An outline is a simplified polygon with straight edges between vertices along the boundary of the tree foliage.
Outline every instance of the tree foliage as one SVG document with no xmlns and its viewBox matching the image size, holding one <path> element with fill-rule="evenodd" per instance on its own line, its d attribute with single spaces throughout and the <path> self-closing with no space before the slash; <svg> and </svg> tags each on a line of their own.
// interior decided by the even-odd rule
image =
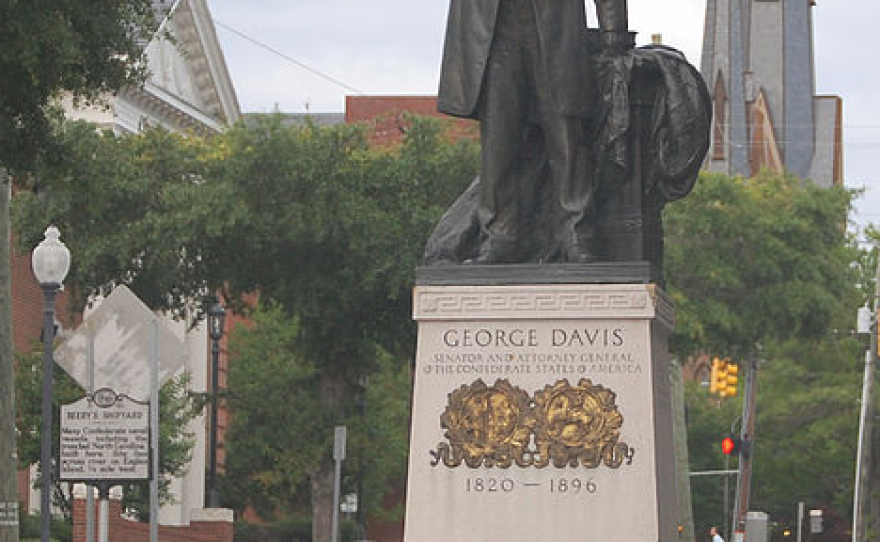
<svg viewBox="0 0 880 542">
<path fill-rule="evenodd" d="M 836 516 L 849 521 L 852 516 L 852 494 L 859 420 L 864 349 L 856 340 L 830 337 L 820 343 L 806 344 L 793 341 L 777 346 L 771 361 L 762 369 L 759 398 L 758 438 L 767 444 L 759 443 L 755 477 L 767 480 L 756 488 L 756 501 L 775 517 L 794 520 L 793 499 L 836 511 Z"/>
<path fill-rule="evenodd" d="M 409 373 L 407 366 L 379 349 L 375 351 L 376 369 L 354 397 L 344 405 L 344 412 L 329 412 L 322 404 L 318 387 L 318 366 L 298 355 L 295 347 L 298 324 L 294 318 L 286 315 L 280 305 L 273 302 L 259 305 L 251 314 L 251 325 L 236 327 L 231 346 L 234 362 L 230 367 L 229 404 L 234 414 L 227 443 L 228 461 L 223 485 L 230 504 L 239 510 L 251 504 L 267 519 L 274 518 L 278 510 L 298 510 L 308 512 L 308 482 L 333 446 L 333 425 L 344 424 L 349 432 L 346 457 L 344 493 L 358 493 L 360 505 L 373 514 L 379 513 L 388 482 L 396 482 L 405 467 L 409 413 Z"/>
<path fill-rule="evenodd" d="M 748 355 L 759 354 L 757 423 L 751 509 L 767 511 L 781 525 L 792 525 L 798 501 L 833 510 L 836 517 L 850 518 L 863 348 L 850 334 L 857 308 L 865 299 L 867 281 L 857 262 L 869 267 L 872 255 L 860 249 L 846 231 L 845 222 L 852 194 L 840 188 L 822 189 L 799 179 L 766 172 L 750 179 L 705 174 L 692 195 L 667 209 L 667 275 L 677 307 L 677 329 L 672 345 L 681 357 L 703 353 L 729 357 L 744 367 Z M 689 445 L 692 470 L 713 470 L 725 468 L 719 442 L 742 412 L 742 396 L 720 402 L 706 390 L 693 387 L 687 390 Z M 712 476 L 693 480 L 695 518 L 699 529 L 722 524 L 723 478 Z"/>
<path fill-rule="evenodd" d="M 57 119 L 57 100 L 65 91 L 77 99 L 95 100 L 103 94 L 115 92 L 124 86 L 141 83 L 146 73 L 146 66 L 141 60 L 143 44 L 149 40 L 157 25 L 151 0 L 98 0 L 61 2 L 50 0 L 1 0 L 0 5 L 0 149 L 0 166 L 13 171 L 29 170 L 36 157 L 54 147 L 53 118 Z"/>
<path fill-rule="evenodd" d="M 266 466 L 268 472 L 230 469 L 230 473 L 245 472 L 249 480 L 227 478 L 227 484 L 256 484 L 265 497 L 281 487 L 292 494 L 311 496 L 315 523 L 322 532 L 329 529 L 332 464 L 328 443 L 336 423 L 350 424 L 352 445 L 368 449 L 401 428 L 389 429 L 370 416 L 385 416 L 403 402 L 408 383 L 388 375 L 406 373 L 404 360 L 412 354 L 414 333 L 410 312 L 412 277 L 429 233 L 441 214 L 474 176 L 478 162 L 475 143 L 447 141 L 440 121 L 412 118 L 404 143 L 389 149 L 369 146 L 364 125 L 283 127 L 278 118 L 267 118 L 208 139 L 183 138 L 160 131 L 124 138 L 92 132 L 86 124 L 66 124 L 60 134 L 68 160 L 42 163 L 36 181 L 41 191 L 17 197 L 15 214 L 22 245 L 32 244 L 42 230 L 45 213 L 55 217 L 77 262 L 68 281 L 82 304 L 91 293 L 105 291 L 115 284 L 125 283 L 153 308 L 182 312 L 206 292 L 222 291 L 226 300 L 244 312 L 255 291 L 270 310 L 260 339 L 286 382 L 302 383 L 307 389 L 262 394 L 269 412 L 249 411 L 258 404 L 245 399 L 249 383 L 276 387 L 278 383 L 240 375 L 241 388 L 230 397 L 241 420 L 259 420 L 272 437 L 265 445 L 292 437 L 279 430 L 276 420 L 300 415 L 312 438 L 290 443 L 281 462 L 247 464 L 246 468 Z M 364 480 L 387 475 L 401 444 L 386 461 L 358 454 L 352 472 Z M 300 405 L 311 399 L 312 408 L 289 414 L 287 393 Z M 242 355 L 252 360 L 256 346 L 246 346 Z M 386 389 L 387 398 L 371 397 L 374 389 Z M 281 505 L 276 495 L 266 505 Z M 282 330 L 271 322 L 288 321 Z M 250 451 L 240 445 L 237 449 L 245 457 Z"/>
<path fill-rule="evenodd" d="M 420 261 L 424 242 L 437 219 L 476 171 L 476 145 L 444 141 L 439 122 L 415 119 L 400 149 L 371 149 L 362 126 L 345 125 L 322 130 L 314 126 L 286 128 L 275 118 L 250 127 L 239 127 L 211 139 L 185 138 L 157 130 L 138 136 L 121 138 L 96 133 L 85 123 L 67 123 L 61 133 L 67 160 L 43 164 L 34 181 L 41 186 L 39 193 L 23 192 L 15 200 L 15 216 L 20 246 L 31 247 L 40 237 L 47 215 L 55 217 L 76 260 L 67 282 L 78 294 L 79 309 L 91 293 L 104 293 L 116 284 L 125 283 L 152 308 L 182 312 L 207 291 L 223 290 L 232 302 L 253 291 L 278 302 L 299 321 L 298 345 L 301 355 L 342 372 L 351 373 L 377 343 L 391 353 L 409 355 L 413 335 L 409 315 L 412 270 Z"/>
<path fill-rule="evenodd" d="M 206 274 L 211 262 L 202 261 L 196 242 L 206 236 L 205 205 L 196 205 L 196 196 L 203 178 L 207 151 L 202 140 L 157 130 L 139 136 L 119 137 L 96 131 L 93 125 L 82 122 L 66 122 L 57 133 L 64 161 L 41 161 L 38 173 L 22 186 L 33 190 L 19 192 L 13 202 L 13 217 L 21 250 L 28 250 L 40 240 L 48 215 L 61 227 L 64 241 L 75 258 L 65 285 L 71 290 L 72 311 L 81 311 L 92 294 L 107 295 L 116 284 L 126 283 L 150 308 L 171 310 L 182 315 L 193 294 L 206 285 Z"/>
<path fill-rule="evenodd" d="M 801 179 L 765 172 L 752 179 L 719 175 L 703 175 L 696 190 L 687 198 L 667 208 L 664 219 L 667 234 L 666 273 L 678 313 L 674 346 L 677 353 L 683 356 L 705 351 L 722 354 L 747 354 L 762 340 L 795 337 L 821 337 L 831 328 L 835 318 L 858 302 L 854 287 L 857 277 L 850 264 L 859 258 L 857 247 L 847 236 L 845 228 L 852 194 L 841 188 L 823 189 Z"/>
</svg>

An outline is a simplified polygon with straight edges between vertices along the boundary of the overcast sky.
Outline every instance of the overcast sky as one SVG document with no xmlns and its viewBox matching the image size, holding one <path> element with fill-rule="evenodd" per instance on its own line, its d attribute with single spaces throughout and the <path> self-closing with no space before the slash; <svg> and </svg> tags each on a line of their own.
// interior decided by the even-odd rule
<svg viewBox="0 0 880 542">
<path fill-rule="evenodd" d="M 448 0 L 208 0 L 243 112 L 303 112 L 343 112 L 346 94 L 436 94 Z M 867 189 L 867 196 L 858 201 L 858 221 L 880 222 L 880 173 L 876 167 L 880 149 L 880 72 L 872 44 L 880 16 L 879 0 L 818 0 L 814 14 L 817 94 L 835 94 L 844 98 L 845 177 L 847 186 Z M 639 32 L 638 43 L 647 43 L 653 33 L 662 33 L 664 43 L 681 49 L 693 64 L 699 66 L 706 0 L 629 0 L 630 28 Z M 330 82 L 296 63 L 303 64 L 339 82 Z M 255 40 L 277 51 L 273 53 L 250 40 Z M 591 14 L 590 26 L 595 26 L 595 18 Z"/>
</svg>

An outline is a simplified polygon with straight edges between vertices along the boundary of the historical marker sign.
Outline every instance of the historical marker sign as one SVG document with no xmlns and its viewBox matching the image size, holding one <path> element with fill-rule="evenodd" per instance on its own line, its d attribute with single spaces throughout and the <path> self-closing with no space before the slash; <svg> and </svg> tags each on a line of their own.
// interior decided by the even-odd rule
<svg viewBox="0 0 880 542">
<path fill-rule="evenodd" d="M 61 407 L 61 431 L 59 451 L 59 479 L 63 481 L 80 481 L 84 482 L 103 481 L 141 481 L 150 479 L 149 404 L 137 402 L 104 388 L 81 400 Z"/>
</svg>

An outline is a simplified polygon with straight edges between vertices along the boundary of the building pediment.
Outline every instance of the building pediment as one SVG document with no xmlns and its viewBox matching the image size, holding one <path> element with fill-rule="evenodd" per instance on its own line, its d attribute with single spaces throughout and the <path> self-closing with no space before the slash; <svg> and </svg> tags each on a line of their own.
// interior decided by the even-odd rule
<svg viewBox="0 0 880 542">
<path fill-rule="evenodd" d="M 149 81 L 140 91 L 148 95 L 147 99 L 164 101 L 184 115 L 190 116 L 195 123 L 206 124 L 207 128 L 213 129 L 217 126 L 228 126 L 241 118 L 237 98 L 217 38 L 215 28 L 205 0 L 181 0 L 175 5 L 170 6 L 169 13 L 151 42 L 147 45 L 145 53 L 150 73 Z M 137 93 L 132 93 L 131 98 L 138 98 Z M 160 0 L 159 4 L 168 5 Z"/>
<path fill-rule="evenodd" d="M 71 117 L 95 121 L 118 132 L 138 132 L 149 126 L 161 126 L 169 130 L 202 133 L 221 131 L 239 120 L 241 115 L 236 94 L 218 40 L 206 0 L 154 0 L 153 5 L 159 25 L 149 43 L 145 44 L 144 55 L 149 71 L 149 78 L 142 87 L 125 89 L 111 99 L 109 111 L 112 121 L 90 109 L 68 110 Z"/>
</svg>

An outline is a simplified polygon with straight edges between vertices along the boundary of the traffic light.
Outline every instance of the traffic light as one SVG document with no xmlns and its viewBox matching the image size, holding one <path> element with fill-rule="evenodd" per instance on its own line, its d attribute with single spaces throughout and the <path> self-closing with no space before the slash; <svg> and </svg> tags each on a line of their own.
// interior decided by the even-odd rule
<svg viewBox="0 0 880 542">
<path fill-rule="evenodd" d="M 732 435 L 728 435 L 723 438 L 721 442 L 721 446 L 722 452 L 726 455 L 738 455 L 740 448 L 740 439 Z"/>
<path fill-rule="evenodd" d="M 715 356 L 712 361 L 712 365 L 710 377 L 710 393 L 716 393 L 722 398 L 735 396 L 737 393 L 739 366 L 731 362 Z"/>
<path fill-rule="evenodd" d="M 752 445 L 752 440 L 748 439 L 743 439 L 738 436 L 730 434 L 722 438 L 721 443 L 721 447 L 722 453 L 729 456 L 732 455 L 736 456 L 741 455 L 747 456 L 751 455 Z"/>
<path fill-rule="evenodd" d="M 723 398 L 725 392 L 727 377 L 726 363 L 717 357 L 715 357 L 712 362 L 712 366 L 710 378 L 710 392 L 720 394 Z"/>
<path fill-rule="evenodd" d="M 737 395 L 738 375 L 739 369 L 738 365 L 728 362 L 725 363 L 726 371 L 726 377 L 722 396 L 726 396 L 731 397 Z"/>
</svg>

